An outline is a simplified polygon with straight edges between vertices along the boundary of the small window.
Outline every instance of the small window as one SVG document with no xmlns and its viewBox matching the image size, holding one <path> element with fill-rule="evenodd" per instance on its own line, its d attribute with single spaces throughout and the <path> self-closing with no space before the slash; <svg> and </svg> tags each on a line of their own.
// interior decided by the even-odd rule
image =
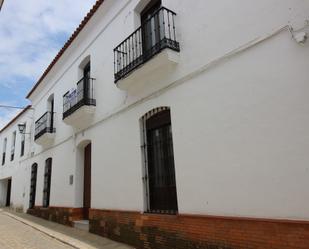
<svg viewBox="0 0 309 249">
<path fill-rule="evenodd" d="M 12 139 L 11 150 L 11 161 L 15 160 L 14 159 L 15 151 L 16 137 L 16 131 L 14 131 L 12 135 Z"/>
<path fill-rule="evenodd" d="M 171 121 L 169 108 L 165 107 L 155 109 L 143 116 L 142 120 L 143 128 L 143 137 L 144 143 L 142 147 L 143 149 L 145 165 L 145 183 L 147 199 L 147 212 L 160 213 L 174 214 L 178 212 L 176 185 L 174 160 L 173 145 Z"/>
<path fill-rule="evenodd" d="M 52 163 L 52 158 L 48 158 L 45 163 L 44 183 L 43 194 L 43 207 L 46 208 L 49 206 L 50 200 L 50 195 L 51 181 Z"/>
<path fill-rule="evenodd" d="M 5 163 L 6 155 L 7 139 L 8 138 L 5 138 L 3 142 L 3 146 L 2 159 L 2 165 L 6 164 Z"/>
<path fill-rule="evenodd" d="M 25 145 L 25 133 L 22 133 L 21 136 L 21 147 L 20 156 L 22 157 L 24 155 Z M 26 130 L 26 124 L 24 124 L 25 126 L 25 132 Z"/>
</svg>

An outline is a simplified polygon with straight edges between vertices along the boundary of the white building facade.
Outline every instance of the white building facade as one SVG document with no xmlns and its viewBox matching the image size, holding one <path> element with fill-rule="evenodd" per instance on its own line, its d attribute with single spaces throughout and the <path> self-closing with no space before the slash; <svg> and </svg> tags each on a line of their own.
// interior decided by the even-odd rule
<svg viewBox="0 0 309 249">
<path fill-rule="evenodd" d="M 309 133 L 307 129 L 309 125 L 309 43 L 306 39 L 309 32 L 309 2 L 301 0 L 226 1 L 126 0 L 99 0 L 27 96 L 32 104 L 0 132 L 0 149 L 2 164 L 0 168 L 0 203 L 62 224 L 71 225 L 80 220 L 89 220 L 89 231 L 140 248 L 309 248 Z M 19 124 L 25 124 L 22 134 L 18 128 Z"/>
</svg>

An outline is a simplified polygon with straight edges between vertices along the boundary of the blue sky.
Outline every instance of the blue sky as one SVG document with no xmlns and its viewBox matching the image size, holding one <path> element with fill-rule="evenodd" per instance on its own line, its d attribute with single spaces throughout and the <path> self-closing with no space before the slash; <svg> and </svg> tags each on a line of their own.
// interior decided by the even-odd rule
<svg viewBox="0 0 309 249">
<path fill-rule="evenodd" d="M 56 54 L 66 41 L 95 2 L 95 0 L 55 0 L 51 1 L 41 0 L 29 0 L 25 1 L 17 0 L 5 0 L 0 13 L 0 104 L 4 105 L 25 106 L 30 103 L 25 99 L 26 94 L 36 82 Z M 13 117 L 17 114 L 18 110 L 0 108 L 0 129 Z"/>
</svg>

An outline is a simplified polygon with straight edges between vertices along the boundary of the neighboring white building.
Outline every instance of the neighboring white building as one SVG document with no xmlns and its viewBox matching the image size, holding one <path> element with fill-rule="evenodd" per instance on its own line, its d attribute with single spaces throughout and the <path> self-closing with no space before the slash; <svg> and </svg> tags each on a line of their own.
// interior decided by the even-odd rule
<svg viewBox="0 0 309 249">
<path fill-rule="evenodd" d="M 89 231 L 142 248 L 309 248 L 309 69 L 309 44 L 306 40 L 309 29 L 309 2 L 301 0 L 222 1 L 148 0 L 98 0 L 94 6 L 27 96 L 32 106 L 17 117 L 0 132 L 0 152 L 5 154 L 5 161 L 0 169 L 0 203 L 63 224 L 71 225 L 80 220 L 89 220 Z M 25 142 L 24 156 L 18 157 L 22 136 Z M 20 134 L 16 125 L 26 123 L 26 134 Z M 9 161 L 14 147 L 16 157 Z"/>
<path fill-rule="evenodd" d="M 0 174 L 0 206 L 10 206 L 13 202 L 15 208 L 23 211 L 26 191 L 28 192 L 24 186 L 28 183 L 28 179 L 26 171 L 28 170 L 27 163 L 23 163 L 31 157 L 30 147 L 32 143 L 30 133 L 33 128 L 33 111 L 29 105 L 23 110 L 3 128 L 0 132 L 1 153 L 0 158 L 1 167 Z M 18 125 L 20 125 L 23 129 L 22 133 L 20 133 Z M 13 185 L 12 182 L 12 178 L 14 178 Z"/>
<path fill-rule="evenodd" d="M 4 0 L 0 0 L 0 10 L 1 10 Z"/>
</svg>

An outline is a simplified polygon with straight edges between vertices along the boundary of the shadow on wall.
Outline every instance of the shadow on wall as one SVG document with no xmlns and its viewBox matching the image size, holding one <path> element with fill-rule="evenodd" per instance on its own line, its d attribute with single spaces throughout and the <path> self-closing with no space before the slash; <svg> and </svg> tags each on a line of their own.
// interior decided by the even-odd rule
<svg viewBox="0 0 309 249">
<path fill-rule="evenodd" d="M 10 193 L 11 179 L 4 179 L 0 180 L 0 207 L 7 207 L 11 205 L 10 197 Z"/>
</svg>

